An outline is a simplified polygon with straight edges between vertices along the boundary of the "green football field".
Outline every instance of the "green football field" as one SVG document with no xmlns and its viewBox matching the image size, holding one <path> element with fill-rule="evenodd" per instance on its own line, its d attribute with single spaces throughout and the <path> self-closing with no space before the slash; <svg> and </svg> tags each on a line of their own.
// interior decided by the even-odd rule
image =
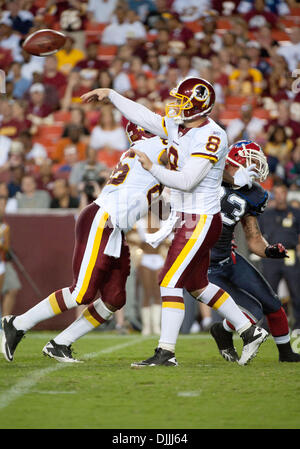
<svg viewBox="0 0 300 449">
<path fill-rule="evenodd" d="M 300 364 L 279 364 L 277 349 L 271 337 L 261 346 L 259 353 L 248 367 L 227 362 L 219 356 L 214 342 L 208 334 L 180 336 L 176 353 L 180 367 L 160 367 L 135 370 L 130 368 L 130 362 L 151 356 L 158 339 L 154 337 L 142 337 L 138 334 L 122 336 L 96 331 L 74 344 L 75 355 L 85 362 L 78 364 L 63 364 L 43 356 L 41 350 L 45 343 L 56 333 L 36 332 L 28 333 L 16 351 L 14 362 L 8 363 L 2 358 L 0 362 L 0 429 L 7 429 L 242 429 L 275 429 L 300 428 Z M 241 341 L 236 337 L 235 342 L 239 354 L 241 350 Z"/>
</svg>

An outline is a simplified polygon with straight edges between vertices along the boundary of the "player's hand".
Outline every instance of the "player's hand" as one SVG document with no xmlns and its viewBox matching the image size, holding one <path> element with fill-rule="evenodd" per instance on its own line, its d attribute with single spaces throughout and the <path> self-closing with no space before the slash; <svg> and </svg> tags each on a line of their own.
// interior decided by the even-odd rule
<svg viewBox="0 0 300 449">
<path fill-rule="evenodd" d="M 255 169 L 256 165 L 255 164 L 251 164 L 251 165 L 245 168 L 244 167 L 240 167 L 236 172 L 234 175 L 234 185 L 239 186 L 237 187 L 242 187 L 246 185 L 250 188 L 252 187 L 253 179 L 258 178 L 259 176 Z"/>
<path fill-rule="evenodd" d="M 280 243 L 276 243 L 276 244 L 266 246 L 265 253 L 266 257 L 271 258 L 286 258 L 290 257 L 288 256 L 286 248 Z"/>
<path fill-rule="evenodd" d="M 80 97 L 82 101 L 82 102 L 87 103 L 94 101 L 101 101 L 109 97 L 110 91 L 112 89 L 106 88 L 98 88 L 100 89 L 95 89 L 89 92 L 88 92 Z"/>
<path fill-rule="evenodd" d="M 145 170 L 150 171 L 151 169 L 153 164 L 146 154 L 135 149 L 136 150 L 134 150 L 138 157 L 138 159 L 142 166 Z"/>
</svg>

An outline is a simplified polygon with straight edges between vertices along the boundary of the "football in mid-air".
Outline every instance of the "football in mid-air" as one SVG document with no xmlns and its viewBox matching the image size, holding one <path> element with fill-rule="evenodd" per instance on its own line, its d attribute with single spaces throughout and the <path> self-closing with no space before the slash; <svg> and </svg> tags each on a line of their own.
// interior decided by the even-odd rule
<svg viewBox="0 0 300 449">
<path fill-rule="evenodd" d="M 22 45 L 25 51 L 33 55 L 41 57 L 46 56 L 53 54 L 57 51 L 64 46 L 66 40 L 66 36 L 61 32 L 49 29 L 43 29 L 35 32 L 29 35 L 24 41 Z"/>
</svg>

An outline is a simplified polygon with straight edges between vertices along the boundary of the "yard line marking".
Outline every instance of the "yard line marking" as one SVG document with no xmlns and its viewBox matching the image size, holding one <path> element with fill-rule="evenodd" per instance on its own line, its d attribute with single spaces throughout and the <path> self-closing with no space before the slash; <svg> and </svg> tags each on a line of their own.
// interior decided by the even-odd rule
<svg viewBox="0 0 300 449">
<path fill-rule="evenodd" d="M 142 338 L 144 337 L 140 334 L 126 335 L 108 334 L 104 331 L 96 331 L 81 338 L 88 339 L 112 339 L 116 338 L 129 339 L 135 338 L 137 337 Z M 46 341 L 53 338 L 53 333 L 34 333 L 40 331 L 35 331 L 30 334 L 26 334 L 26 338 L 39 339 L 43 339 Z M 198 335 L 190 334 L 180 334 L 178 340 L 183 339 L 210 339 L 212 338 L 210 334 L 196 334 Z M 157 335 L 151 335 L 146 338 L 153 338 L 157 339 Z M 233 335 L 234 338 L 240 338 L 240 337 Z"/>
<path fill-rule="evenodd" d="M 74 367 L 74 363 L 62 363 L 56 362 L 57 364 L 53 366 L 38 370 L 34 371 L 28 375 L 25 379 L 21 380 L 6 392 L 0 395 L 0 410 L 4 409 L 9 405 L 15 400 L 24 395 L 28 393 L 30 389 L 36 385 L 43 377 L 51 373 L 70 366 Z M 108 354 L 143 341 L 149 337 L 143 338 L 138 337 L 132 341 L 106 348 L 100 351 L 88 354 L 87 354 L 82 358 L 93 358 L 99 355 L 104 354 Z"/>
<path fill-rule="evenodd" d="M 200 396 L 200 395 L 202 392 L 202 390 L 199 390 L 195 391 L 182 391 L 177 393 L 177 396 L 180 397 L 196 397 Z"/>
</svg>

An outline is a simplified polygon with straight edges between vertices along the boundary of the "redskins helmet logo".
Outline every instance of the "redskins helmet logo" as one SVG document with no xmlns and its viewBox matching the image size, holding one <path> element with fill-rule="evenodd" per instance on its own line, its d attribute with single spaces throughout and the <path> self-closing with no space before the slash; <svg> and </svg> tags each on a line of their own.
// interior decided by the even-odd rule
<svg viewBox="0 0 300 449">
<path fill-rule="evenodd" d="M 193 98 L 194 98 L 200 102 L 203 102 L 202 107 L 207 107 L 209 103 L 210 93 L 208 87 L 203 84 L 198 84 L 194 86 L 193 93 L 194 93 Z"/>
</svg>

